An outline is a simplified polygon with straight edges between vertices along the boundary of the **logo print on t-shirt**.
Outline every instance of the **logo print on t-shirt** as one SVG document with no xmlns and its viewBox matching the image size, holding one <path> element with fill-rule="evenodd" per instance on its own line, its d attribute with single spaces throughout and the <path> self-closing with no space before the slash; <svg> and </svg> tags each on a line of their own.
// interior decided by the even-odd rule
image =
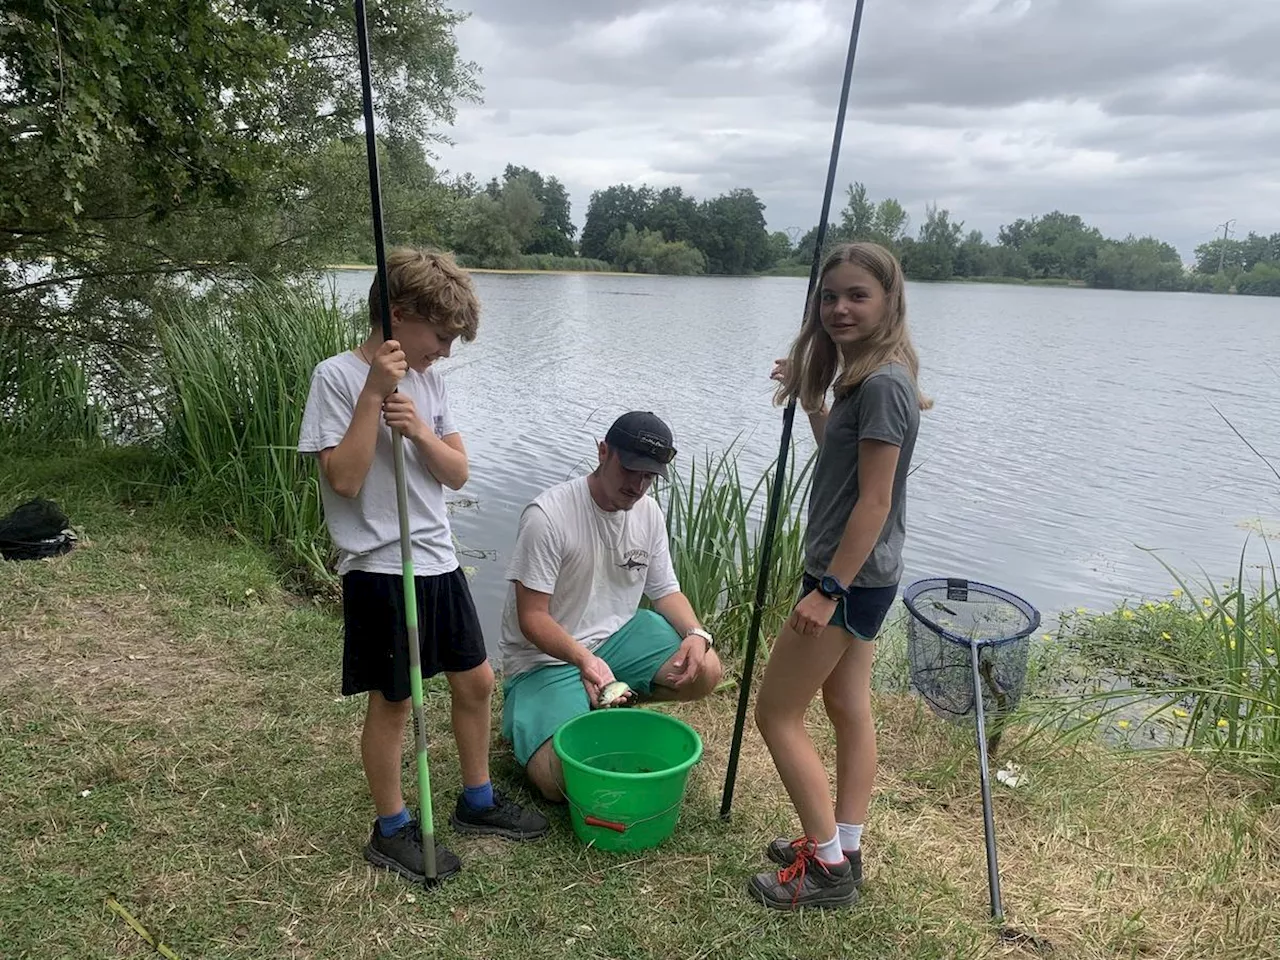
<svg viewBox="0 0 1280 960">
<path fill-rule="evenodd" d="M 634 550 L 628 552 L 625 556 L 624 562 L 617 564 L 618 567 L 625 569 L 629 571 L 647 568 L 649 555 L 646 551 L 640 550 Z"/>
<path fill-rule="evenodd" d="M 438 438 L 443 438 L 443 414 L 438 414 L 433 417 L 433 429 Z"/>
</svg>

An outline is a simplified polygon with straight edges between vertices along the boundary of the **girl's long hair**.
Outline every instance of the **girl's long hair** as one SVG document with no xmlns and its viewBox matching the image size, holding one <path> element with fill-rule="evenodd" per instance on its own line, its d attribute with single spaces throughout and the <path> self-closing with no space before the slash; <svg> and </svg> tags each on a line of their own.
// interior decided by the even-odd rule
<svg viewBox="0 0 1280 960">
<path fill-rule="evenodd" d="M 795 397 L 805 411 L 817 411 L 825 401 L 827 390 L 833 387 L 837 397 L 852 390 L 883 364 L 895 361 L 905 366 L 915 382 L 918 377 L 919 359 L 911 340 L 906 321 L 905 278 L 900 264 L 892 253 L 880 245 L 868 242 L 856 242 L 839 245 L 826 258 L 808 306 L 802 329 L 791 347 L 786 375 L 778 387 L 774 402 L 783 405 Z M 885 294 L 885 314 L 881 323 L 869 338 L 860 342 L 855 357 L 842 358 L 839 349 L 824 329 L 821 319 L 822 282 L 832 268 L 847 263 L 862 267 L 877 280 Z M 917 393 L 920 410 L 930 409 L 934 402 L 920 393 L 917 381 Z"/>
</svg>

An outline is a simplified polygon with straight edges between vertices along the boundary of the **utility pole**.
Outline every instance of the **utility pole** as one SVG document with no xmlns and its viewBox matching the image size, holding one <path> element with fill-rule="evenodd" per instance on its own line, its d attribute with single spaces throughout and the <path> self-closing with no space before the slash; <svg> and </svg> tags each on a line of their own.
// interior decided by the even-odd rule
<svg viewBox="0 0 1280 960">
<path fill-rule="evenodd" d="M 1226 244 L 1230 230 L 1230 225 L 1237 220 L 1233 218 L 1227 221 L 1223 224 L 1217 225 L 1224 230 L 1223 240 L 1220 249 L 1220 258 L 1219 273 L 1223 272 Z"/>
</svg>

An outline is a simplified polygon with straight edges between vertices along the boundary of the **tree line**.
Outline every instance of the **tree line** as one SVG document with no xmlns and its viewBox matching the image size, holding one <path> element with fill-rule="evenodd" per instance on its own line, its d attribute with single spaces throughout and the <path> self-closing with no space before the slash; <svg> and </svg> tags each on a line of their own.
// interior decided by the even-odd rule
<svg viewBox="0 0 1280 960">
<path fill-rule="evenodd" d="M 764 204 L 749 187 L 700 200 L 678 187 L 616 184 L 592 193 L 580 236 L 573 222 L 568 192 L 556 177 L 512 164 L 482 187 L 470 174 L 439 182 L 417 145 L 400 145 L 384 151 L 389 181 L 404 189 L 395 196 L 407 204 L 415 191 L 438 191 L 436 202 L 419 204 L 433 219 L 430 241 L 449 247 L 469 266 L 502 268 L 571 266 L 668 275 L 749 275 L 765 273 L 808 275 L 818 231 L 816 226 L 800 237 L 767 229 Z M 874 240 L 895 252 L 909 279 L 930 281 L 965 280 L 1074 284 L 1100 288 L 1280 295 L 1280 232 L 1267 236 L 1251 233 L 1243 240 L 1215 240 L 1197 246 L 1194 267 L 1186 269 L 1176 248 L 1152 236 L 1107 237 L 1079 216 L 1055 211 L 1001 225 L 993 243 L 954 217 L 950 210 L 928 204 L 924 221 L 913 233 L 909 214 L 895 197 L 873 201 L 862 182 L 848 186 L 839 219 L 827 224 L 826 246 L 853 240 Z M 366 222 L 353 235 L 353 259 L 370 262 L 373 250 Z M 423 238 L 411 217 L 401 219 L 402 239 Z"/>
</svg>

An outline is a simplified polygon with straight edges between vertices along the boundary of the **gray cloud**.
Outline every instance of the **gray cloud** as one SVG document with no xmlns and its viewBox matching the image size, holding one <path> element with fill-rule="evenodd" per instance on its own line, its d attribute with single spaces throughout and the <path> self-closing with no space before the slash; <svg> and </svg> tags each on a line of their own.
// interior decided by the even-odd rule
<svg viewBox="0 0 1280 960">
<path fill-rule="evenodd" d="M 1057 208 L 1082 214 L 1110 235 L 1155 233 L 1190 255 L 1226 217 L 1237 217 L 1236 230 L 1280 231 L 1280 91 L 1280 5 L 1272 0 L 1236 0 L 1229 12 L 1182 0 L 867 0 L 837 184 L 863 180 L 873 198 L 897 196 L 918 226 L 930 201 L 992 237 L 1001 223 Z M 853 3 L 833 0 L 466 0 L 473 15 L 459 33 L 463 56 L 482 65 L 485 104 L 463 109 L 440 160 L 449 168 L 487 178 L 512 161 L 558 176 L 572 192 L 575 222 L 582 223 L 591 191 L 618 182 L 680 185 L 700 198 L 748 185 L 764 200 L 771 229 L 808 228 L 818 217 Z"/>
</svg>

